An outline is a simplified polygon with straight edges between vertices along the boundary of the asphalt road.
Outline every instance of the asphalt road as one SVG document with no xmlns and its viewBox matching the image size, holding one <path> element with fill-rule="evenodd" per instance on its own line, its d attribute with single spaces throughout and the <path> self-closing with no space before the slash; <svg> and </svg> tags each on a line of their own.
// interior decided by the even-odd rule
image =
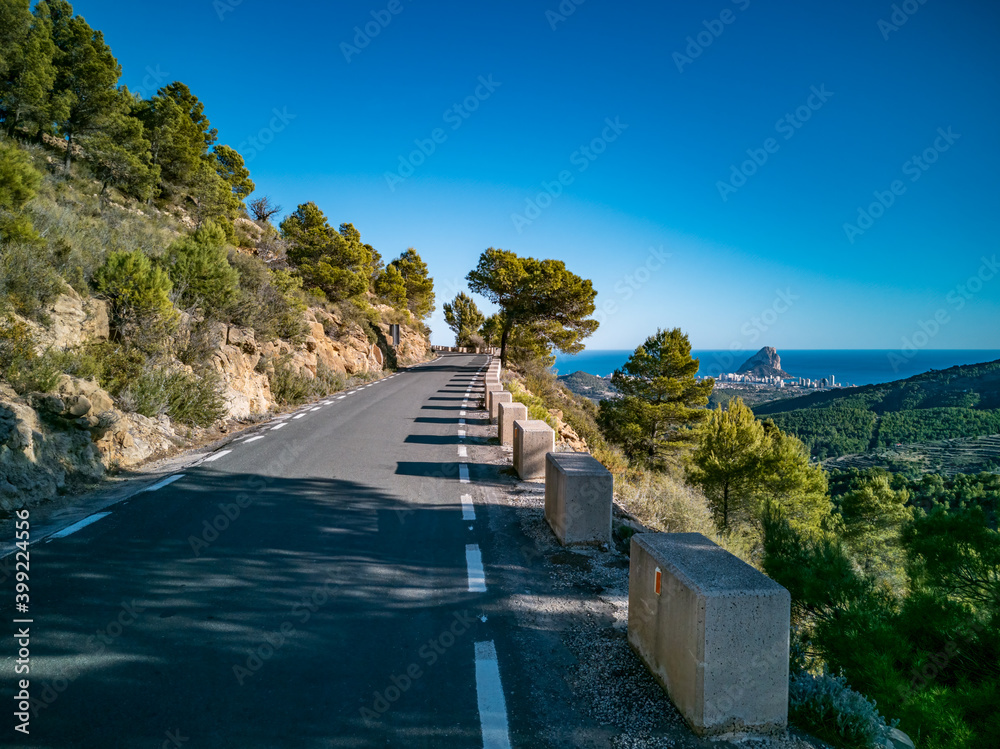
<svg viewBox="0 0 1000 749">
<path fill-rule="evenodd" d="M 462 497 L 475 497 L 476 476 L 486 468 L 467 461 L 460 429 L 486 424 L 475 404 L 486 356 L 448 356 L 261 426 L 159 488 L 107 509 L 110 514 L 63 536 L 30 546 L 30 623 L 14 625 L 14 580 L 4 581 L 0 611 L 8 631 L 29 628 L 30 675 L 16 675 L 19 643 L 7 636 L 0 652 L 5 709 L 0 727 L 0 745 L 27 747 L 421 747 L 504 747 L 513 733 L 503 677 L 517 653 L 506 652 L 494 618 L 486 615 L 495 599 L 490 560 L 480 569 L 485 522 Z M 21 678 L 30 678 L 31 717 L 27 736 L 14 730 Z"/>
</svg>

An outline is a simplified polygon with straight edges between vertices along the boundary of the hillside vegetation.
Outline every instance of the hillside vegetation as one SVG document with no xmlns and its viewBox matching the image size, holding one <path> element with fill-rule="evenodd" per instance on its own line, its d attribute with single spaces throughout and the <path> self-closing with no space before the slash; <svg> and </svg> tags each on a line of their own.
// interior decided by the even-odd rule
<svg viewBox="0 0 1000 749">
<path fill-rule="evenodd" d="M 0 5 L 0 508 L 41 501 L 75 484 L 220 434 L 232 420 L 252 421 L 272 411 L 346 387 L 352 379 L 377 377 L 381 369 L 422 360 L 429 351 L 427 319 L 434 306 L 433 282 L 420 255 L 411 247 L 388 263 L 351 223 L 332 224 L 315 203 L 305 201 L 276 225 L 284 210 L 258 191 L 241 153 L 223 143 L 209 119 L 209 108 L 182 82 L 169 83 L 145 99 L 118 85 L 122 70 L 103 37 L 63 0 L 31 4 L 26 0 L 1 0 Z M 401 347 L 388 344 L 389 324 L 402 325 Z"/>
<path fill-rule="evenodd" d="M 756 407 L 757 416 L 771 418 L 779 427 L 796 435 L 806 443 L 815 458 L 822 459 L 890 447 L 900 444 L 1000 434 L 1000 360 L 977 365 L 959 366 L 940 371 L 932 371 L 904 380 L 837 391 L 827 391 L 773 403 L 761 404 Z"/>
</svg>

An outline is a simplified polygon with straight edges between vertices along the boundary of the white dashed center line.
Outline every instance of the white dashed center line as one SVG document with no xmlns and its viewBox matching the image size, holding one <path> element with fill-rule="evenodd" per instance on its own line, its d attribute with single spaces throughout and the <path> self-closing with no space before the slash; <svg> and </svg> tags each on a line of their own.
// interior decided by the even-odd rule
<svg viewBox="0 0 1000 749">
<path fill-rule="evenodd" d="M 466 484 L 470 483 L 470 479 L 468 465 L 463 463 L 464 464 L 459 464 L 459 477 L 460 483 Z"/>
<path fill-rule="evenodd" d="M 477 544 L 466 545 L 466 552 L 468 576 L 468 588 L 469 592 L 487 592 L 486 584 L 481 552 Z"/>
<path fill-rule="evenodd" d="M 471 495 L 465 494 L 461 496 L 463 516 L 463 521 L 474 521 L 476 518 L 474 506 L 472 500 Z"/>
<path fill-rule="evenodd" d="M 496 650 L 493 641 L 475 642 L 475 664 L 478 706 L 480 719 L 483 745 L 484 749 L 511 749 L 506 706 L 500 677 Z"/>
<path fill-rule="evenodd" d="M 461 457 L 468 457 L 467 448 L 467 447 L 463 445 L 458 447 L 458 456 Z"/>
</svg>

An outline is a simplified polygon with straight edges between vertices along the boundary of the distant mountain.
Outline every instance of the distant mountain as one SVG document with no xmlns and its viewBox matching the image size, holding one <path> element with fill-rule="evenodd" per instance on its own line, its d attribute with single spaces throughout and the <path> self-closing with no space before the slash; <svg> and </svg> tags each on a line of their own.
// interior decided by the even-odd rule
<svg viewBox="0 0 1000 749">
<path fill-rule="evenodd" d="M 892 382 L 816 393 L 757 406 L 754 411 L 760 418 L 769 417 L 784 430 L 795 434 L 809 446 L 814 456 L 821 459 L 906 444 L 1000 434 L 1000 360 L 983 364 L 958 366 Z"/>
<path fill-rule="evenodd" d="M 595 376 L 585 372 L 578 371 L 568 375 L 562 375 L 558 377 L 559 382 L 566 386 L 573 393 L 596 402 L 615 396 L 617 392 L 611 385 L 610 380 Z"/>
<path fill-rule="evenodd" d="M 781 370 L 781 359 L 774 347 L 764 347 L 751 357 L 737 370 L 737 374 L 747 374 L 757 377 L 770 377 L 789 378 L 793 376 Z"/>
</svg>

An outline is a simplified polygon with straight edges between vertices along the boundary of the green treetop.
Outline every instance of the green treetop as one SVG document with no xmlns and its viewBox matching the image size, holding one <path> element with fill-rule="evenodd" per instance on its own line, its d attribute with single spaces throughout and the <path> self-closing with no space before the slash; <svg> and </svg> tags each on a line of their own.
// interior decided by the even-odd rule
<svg viewBox="0 0 1000 749">
<path fill-rule="evenodd" d="M 612 384 L 622 397 L 601 402 L 598 420 L 607 438 L 621 446 L 629 458 L 656 465 L 694 439 L 696 435 L 692 428 L 704 421 L 709 416 L 704 407 L 713 388 L 713 380 L 695 381 L 700 362 L 691 357 L 691 347 L 687 336 L 678 328 L 669 331 L 659 330 L 638 347 L 624 366 L 612 375 Z"/>
<path fill-rule="evenodd" d="M 390 264 L 398 269 L 404 280 L 407 292 L 407 300 L 410 311 L 420 320 L 426 319 L 433 311 L 435 300 L 435 295 L 433 289 L 433 278 L 429 277 L 427 266 L 415 249 L 409 248 Z"/>
<path fill-rule="evenodd" d="M 542 344 L 549 349 L 553 347 L 570 354 L 583 349 L 582 341 L 596 330 L 600 323 L 588 317 L 594 312 L 596 292 L 591 283 L 570 272 L 562 261 L 522 258 L 509 251 L 490 248 L 482 253 L 476 268 L 467 275 L 469 287 L 473 292 L 481 294 L 501 308 L 500 348 L 502 362 L 506 365 L 508 340 L 515 326 L 532 327 Z"/>
<path fill-rule="evenodd" d="M 460 347 L 470 346 L 472 336 L 477 335 L 485 322 L 485 317 L 470 296 L 461 291 L 452 302 L 444 304 L 443 308 L 446 324 L 456 333 L 456 345 Z"/>
<path fill-rule="evenodd" d="M 371 257 L 353 226 L 349 224 L 342 225 L 340 233 L 334 230 L 323 213 L 314 202 L 301 205 L 281 223 L 282 234 L 289 243 L 288 258 L 297 267 L 307 286 L 319 289 L 332 301 L 340 301 L 363 293 L 368 290 L 370 283 L 369 273 Z"/>
</svg>

